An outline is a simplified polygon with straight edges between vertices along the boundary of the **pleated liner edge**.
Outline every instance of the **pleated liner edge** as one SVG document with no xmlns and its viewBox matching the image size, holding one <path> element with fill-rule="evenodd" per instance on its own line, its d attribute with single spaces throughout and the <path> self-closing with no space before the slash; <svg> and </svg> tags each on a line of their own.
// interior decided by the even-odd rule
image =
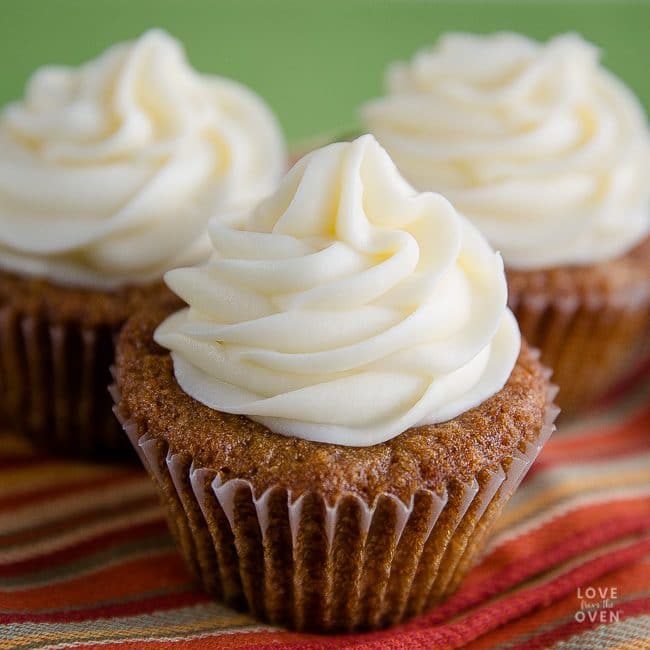
<svg viewBox="0 0 650 650">
<path fill-rule="evenodd" d="M 344 494 L 331 504 L 315 491 L 295 497 L 282 486 L 271 487 L 256 497 L 251 482 L 236 478 L 225 480 L 213 469 L 196 467 L 188 453 L 171 454 L 165 442 L 142 432 L 126 411 L 117 387 L 113 383 L 114 412 L 159 491 L 169 527 L 190 570 L 209 594 L 235 608 L 247 608 L 258 618 L 295 629 L 325 632 L 377 629 L 393 625 L 434 607 L 453 591 L 476 560 L 493 523 L 555 428 L 553 423 L 559 411 L 553 402 L 558 388 L 549 385 L 544 422 L 534 442 L 527 442 L 501 463 L 482 470 L 469 483 L 451 482 L 439 493 L 426 489 L 417 490 L 407 504 L 391 494 L 383 493 L 370 505 L 356 494 Z"/>
</svg>

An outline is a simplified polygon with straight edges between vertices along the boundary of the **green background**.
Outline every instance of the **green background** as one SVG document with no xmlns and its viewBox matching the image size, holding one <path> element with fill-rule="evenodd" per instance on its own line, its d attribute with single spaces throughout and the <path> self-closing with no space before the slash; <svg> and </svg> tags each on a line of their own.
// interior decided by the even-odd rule
<svg viewBox="0 0 650 650">
<path fill-rule="evenodd" d="M 544 39 L 556 33 L 575 29 L 604 49 L 604 62 L 631 85 L 648 108 L 650 104 L 650 1 L 522 1 L 518 2 L 474 1 L 439 2 L 428 0 L 0 0 L 0 104 L 19 97 L 31 71 L 45 62 L 75 64 L 92 57 L 113 42 L 132 38 L 151 26 L 162 26 L 183 41 L 195 68 L 237 78 L 261 93 L 276 111 L 291 141 L 354 127 L 356 108 L 363 100 L 381 93 L 383 70 L 389 61 L 409 57 L 421 46 L 431 42 L 444 30 L 487 32 L 506 29 L 520 31 Z"/>
</svg>

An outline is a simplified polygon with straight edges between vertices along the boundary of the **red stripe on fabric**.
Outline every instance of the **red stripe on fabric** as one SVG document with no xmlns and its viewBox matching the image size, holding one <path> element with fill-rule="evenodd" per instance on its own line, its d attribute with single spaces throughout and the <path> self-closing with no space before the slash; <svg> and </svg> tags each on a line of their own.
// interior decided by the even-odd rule
<svg viewBox="0 0 650 650">
<path fill-rule="evenodd" d="M 95 569 L 85 575 L 59 581 L 49 584 L 11 592 L 0 591 L 0 609 L 12 611 L 23 610 L 34 611 L 45 609 L 51 609 L 54 603 L 61 608 L 90 606 L 106 600 L 117 600 L 133 597 L 140 593 L 152 592 L 192 584 L 193 580 L 179 555 L 174 550 L 131 560 L 114 566 Z"/>
<path fill-rule="evenodd" d="M 455 594 L 433 614 L 433 622 L 439 622 L 512 588 L 516 585 L 582 554 L 627 536 L 638 534 L 650 529 L 650 523 L 639 519 L 634 514 L 630 516 L 610 518 L 588 530 L 583 529 L 557 539 L 557 543 L 550 548 L 541 549 L 535 542 L 539 537 L 539 531 L 534 531 L 511 544 L 501 547 L 490 556 L 485 558 Z M 553 529 L 563 529 L 562 522 L 554 521 Z M 551 530 L 547 537 L 552 540 L 553 535 Z"/>
<path fill-rule="evenodd" d="M 647 436 L 647 426 L 650 421 L 650 407 L 646 407 L 630 415 L 625 420 L 605 425 L 598 425 L 591 431 L 578 436 L 562 436 L 561 431 L 552 438 L 542 451 L 540 456 L 546 456 L 554 454 L 560 454 L 566 457 L 569 452 L 578 452 L 581 458 L 588 457 L 594 452 L 603 453 L 610 449 L 623 449 L 650 448 L 650 443 Z M 585 445 L 585 438 L 589 441 L 589 445 Z"/>
<path fill-rule="evenodd" d="M 125 541 L 134 541 L 146 537 L 165 534 L 167 527 L 161 515 L 160 520 L 138 525 L 133 525 L 123 529 L 100 534 L 95 536 L 87 537 L 82 541 L 57 551 L 4 565 L 0 564 L 0 576 L 5 578 L 23 575 L 66 563 L 97 552 Z"/>
<path fill-rule="evenodd" d="M 575 436 L 562 436 L 561 429 L 547 444 L 543 449 L 540 456 L 557 453 L 565 455 L 570 452 L 577 452 L 581 458 L 586 454 L 590 454 L 592 445 L 599 449 L 613 447 L 625 448 L 629 445 L 631 449 L 640 446 L 646 448 L 650 446 L 647 435 L 647 423 L 650 416 L 650 407 L 646 407 L 629 415 L 623 420 L 602 425 L 596 424 L 594 429 L 581 435 Z M 585 444 L 587 438 L 589 445 Z"/>
<path fill-rule="evenodd" d="M 126 602 L 95 606 L 73 610 L 63 610 L 45 613 L 14 613 L 0 614 L 0 624 L 31 622 L 35 623 L 76 622 L 85 621 L 102 618 L 133 616 L 152 612 L 185 607 L 210 601 L 209 596 L 198 590 L 187 590 L 182 592 L 148 597 L 137 597 Z"/>
<path fill-rule="evenodd" d="M 42 539 L 49 538 L 53 535 L 65 533 L 71 530 L 80 529 L 89 524 L 93 524 L 105 519 L 109 513 L 117 513 L 121 515 L 135 512 L 139 509 L 155 506 L 159 501 L 153 494 L 144 496 L 122 503 L 113 503 L 93 509 L 89 507 L 86 511 L 78 512 L 71 516 L 66 516 L 62 519 L 48 522 L 38 526 L 6 534 L 0 534 L 0 546 L 16 546 L 22 543 L 33 544 Z"/>
<path fill-rule="evenodd" d="M 538 649 L 542 650 L 549 647 L 553 644 L 570 637 L 587 631 L 604 624 L 603 622 L 597 620 L 591 621 L 587 618 L 581 622 L 573 620 L 550 631 L 541 635 L 527 639 L 524 643 L 512 646 L 512 650 L 525 650 L 529 649 L 533 650 Z M 619 605 L 614 604 L 612 608 L 602 611 L 617 613 L 620 620 L 644 614 L 650 613 L 650 597 L 643 597 L 641 598 L 623 602 Z"/>
<path fill-rule="evenodd" d="M 53 486 L 45 485 L 36 490 L 23 492 L 0 499 L 0 512 L 12 510 L 32 504 L 72 495 L 77 493 L 82 494 L 88 490 L 114 487 L 118 489 L 128 484 L 142 482 L 145 477 L 140 473 L 131 475 L 131 474 L 118 473 L 118 475 L 113 474 L 89 478 L 87 480 L 61 484 Z"/>
<path fill-rule="evenodd" d="M 491 650 L 495 647 L 516 642 L 523 643 L 528 638 L 565 623 L 581 608 L 583 596 L 576 591 L 568 594 L 538 609 L 489 632 L 466 646 L 466 650 Z M 650 584 L 650 565 L 645 557 L 638 561 L 602 575 L 587 585 L 581 585 L 583 591 L 588 586 L 606 588 L 617 587 L 621 599 L 626 598 L 630 599 L 643 597 Z"/>
<path fill-rule="evenodd" d="M 650 438 L 647 433 L 650 428 L 650 407 L 648 409 L 636 414 L 630 419 L 623 423 L 608 426 L 601 431 L 595 431 L 587 435 L 563 439 L 561 432 L 549 441 L 530 470 L 528 477 L 553 466 L 578 461 L 585 462 L 612 459 L 650 451 Z"/>
<path fill-rule="evenodd" d="M 488 574 L 498 573 L 512 564 L 526 562 L 532 557 L 543 554 L 549 557 L 549 567 L 553 565 L 548 554 L 555 553 L 560 545 L 569 554 L 583 552 L 592 539 L 597 546 L 601 535 L 610 541 L 618 536 L 622 537 L 634 531 L 640 532 L 650 529 L 650 496 L 637 496 L 611 501 L 604 496 L 602 500 L 574 507 L 567 511 L 545 519 L 523 520 L 521 532 L 501 542 L 485 557 L 481 565 Z M 616 525 L 620 526 L 620 536 L 616 532 Z M 587 540 L 580 540 L 581 535 L 588 536 Z"/>
<path fill-rule="evenodd" d="M 236 631 L 225 634 L 207 634 L 191 638 L 175 640 L 157 639 L 144 639 L 133 641 L 125 641 L 106 644 L 91 643 L 82 647 L 88 650 L 138 650 L 142 648 L 155 648 L 159 650 L 233 650 L 253 649 L 261 647 L 271 647 L 277 650 L 285 648 L 300 648 L 296 644 L 308 640 L 316 642 L 320 639 L 320 649 L 327 650 L 332 647 L 330 641 L 331 637 L 327 637 L 280 631 Z M 354 647 L 353 641 L 348 647 Z"/>
</svg>

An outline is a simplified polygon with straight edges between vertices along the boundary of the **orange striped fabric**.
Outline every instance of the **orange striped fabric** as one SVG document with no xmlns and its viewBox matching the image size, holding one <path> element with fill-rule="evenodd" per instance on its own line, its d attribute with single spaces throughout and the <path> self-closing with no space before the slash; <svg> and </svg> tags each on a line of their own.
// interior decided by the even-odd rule
<svg viewBox="0 0 650 650">
<path fill-rule="evenodd" d="M 321 637 L 273 628 L 210 600 L 197 589 L 171 542 L 149 479 L 140 469 L 82 464 L 46 457 L 9 432 L 0 433 L 0 650 L 77 647 L 122 650 L 129 648 L 289 648 L 312 649 L 349 648 L 367 649 L 404 648 L 650 648 L 650 371 L 579 423 L 563 428 L 549 443 L 506 510 L 483 557 L 457 592 L 441 607 L 398 628 L 370 634 Z"/>
</svg>

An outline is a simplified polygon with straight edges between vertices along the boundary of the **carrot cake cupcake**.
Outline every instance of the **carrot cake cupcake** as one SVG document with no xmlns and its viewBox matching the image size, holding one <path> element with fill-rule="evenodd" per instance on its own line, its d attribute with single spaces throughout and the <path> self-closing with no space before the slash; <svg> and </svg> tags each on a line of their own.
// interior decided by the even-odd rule
<svg viewBox="0 0 650 650">
<path fill-rule="evenodd" d="M 46 66 L 33 73 L 23 100 L 6 106 L 0 115 L 0 417 L 18 429 L 60 451 L 84 454 L 119 454 L 123 439 L 112 414 L 107 389 L 114 337 L 122 324 L 146 299 L 163 297 L 162 275 L 168 269 L 204 260 L 211 249 L 205 226 L 210 216 L 252 204 L 271 191 L 286 169 L 285 147 L 279 126 L 266 104 L 246 87 L 227 79 L 197 74 L 189 65 L 180 44 L 163 31 L 153 29 L 131 43 L 117 44 L 81 67 Z"/>
<path fill-rule="evenodd" d="M 406 178 L 418 189 L 440 191 L 475 224 L 503 256 L 508 279 L 510 304 L 528 341 L 541 349 L 543 362 L 553 368 L 563 410 L 575 411 L 607 388 L 629 365 L 650 333 L 650 138 L 645 111 L 629 88 L 599 64 L 599 50 L 575 34 L 560 35 L 543 44 L 517 34 L 499 33 L 492 35 L 448 34 L 435 45 L 416 54 L 410 62 L 393 65 L 387 72 L 387 95 L 362 107 L 363 124 L 384 145 Z"/>
<path fill-rule="evenodd" d="M 231 605 L 247 605 L 253 613 L 274 623 L 320 631 L 369 629 L 387 626 L 433 607 L 455 588 L 473 562 L 490 527 L 552 430 L 554 392 L 538 356 L 521 340 L 516 322 L 506 305 L 507 289 L 501 259 L 471 224 L 440 194 L 415 192 L 400 175 L 387 154 L 370 135 L 348 143 L 335 143 L 309 154 L 295 165 L 273 195 L 258 205 L 240 228 L 213 219 L 209 227 L 214 251 L 207 265 L 168 271 L 164 280 L 188 306 L 153 305 L 130 318 L 120 335 L 113 390 L 117 414 L 158 487 L 172 531 L 188 563 L 208 591 Z"/>
</svg>

